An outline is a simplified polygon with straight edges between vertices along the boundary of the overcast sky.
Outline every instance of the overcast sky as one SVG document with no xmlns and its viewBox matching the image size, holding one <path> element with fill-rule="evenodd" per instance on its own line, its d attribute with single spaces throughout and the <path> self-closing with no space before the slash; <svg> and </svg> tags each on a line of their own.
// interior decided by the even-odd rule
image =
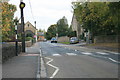
<svg viewBox="0 0 120 80">
<path fill-rule="evenodd" d="M 23 0 L 24 3 L 25 1 L 26 7 L 24 9 L 24 14 L 25 24 L 28 20 L 29 21 L 34 25 L 34 21 L 36 21 L 37 29 L 39 29 L 39 28 L 47 30 L 48 27 L 53 24 L 57 24 L 55 23 L 64 16 L 67 18 L 69 26 L 71 24 L 72 16 L 73 15 L 71 5 L 72 7 L 71 2 L 74 0 Z M 9 3 L 11 3 L 17 6 L 17 10 L 15 14 L 15 17 L 16 15 L 19 19 L 20 17 L 20 10 L 19 8 L 20 0 L 10 0 Z M 31 8 L 30 9 L 30 4 L 31 2 Z M 32 8 L 32 11 L 31 13 L 31 9 Z"/>
</svg>

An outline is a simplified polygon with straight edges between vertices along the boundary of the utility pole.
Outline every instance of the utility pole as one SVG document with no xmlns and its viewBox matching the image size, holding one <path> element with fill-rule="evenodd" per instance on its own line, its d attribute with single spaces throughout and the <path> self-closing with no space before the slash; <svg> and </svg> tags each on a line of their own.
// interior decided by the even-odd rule
<svg viewBox="0 0 120 80">
<path fill-rule="evenodd" d="M 25 2 L 24 4 L 23 0 L 21 0 L 20 4 L 19 8 L 20 6 L 21 14 L 21 21 L 22 33 L 22 52 L 25 52 L 25 38 L 24 25 L 24 20 L 23 9 L 25 6 Z"/>
</svg>

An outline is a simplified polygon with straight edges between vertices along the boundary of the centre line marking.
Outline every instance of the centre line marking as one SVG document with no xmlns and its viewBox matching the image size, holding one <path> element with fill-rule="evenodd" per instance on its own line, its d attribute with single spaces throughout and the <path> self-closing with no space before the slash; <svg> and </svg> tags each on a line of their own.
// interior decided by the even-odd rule
<svg viewBox="0 0 120 80">
<path fill-rule="evenodd" d="M 56 69 L 55 71 L 50 78 L 54 78 L 54 76 L 58 73 L 59 69 L 59 68 L 49 63 L 53 61 L 53 59 L 51 58 L 46 57 L 44 58 L 51 60 L 46 63 L 46 64 Z"/>
</svg>

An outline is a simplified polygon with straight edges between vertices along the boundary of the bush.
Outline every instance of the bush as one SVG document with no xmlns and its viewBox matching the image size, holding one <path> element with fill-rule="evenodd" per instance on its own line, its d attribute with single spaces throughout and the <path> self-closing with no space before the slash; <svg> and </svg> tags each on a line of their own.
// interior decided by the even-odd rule
<svg viewBox="0 0 120 80">
<path fill-rule="evenodd" d="M 26 37 L 25 40 L 28 41 L 32 40 L 34 38 L 30 37 Z"/>
</svg>

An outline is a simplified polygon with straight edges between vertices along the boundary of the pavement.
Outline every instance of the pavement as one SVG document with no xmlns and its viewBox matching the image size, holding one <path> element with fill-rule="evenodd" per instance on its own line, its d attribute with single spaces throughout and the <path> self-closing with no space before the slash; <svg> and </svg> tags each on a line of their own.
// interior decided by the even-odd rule
<svg viewBox="0 0 120 80">
<path fill-rule="evenodd" d="M 38 46 L 36 44 L 32 46 L 32 49 L 31 47 L 27 47 L 26 49 L 26 53 L 22 53 L 17 56 L 14 57 L 10 59 L 3 64 L 2 65 L 2 78 L 36 78 L 36 77 L 38 70 L 38 62 L 39 54 L 40 56 L 39 50 L 35 50 L 34 49 L 34 47 Z M 33 53 L 33 49 L 34 51 Z"/>
<path fill-rule="evenodd" d="M 33 53 L 32 55 L 30 54 L 22 53 L 18 56 L 14 57 L 11 59 L 10 59 L 2 65 L 2 77 L 5 78 L 36 78 L 37 68 L 37 59 L 38 55 L 34 55 Z"/>
</svg>

